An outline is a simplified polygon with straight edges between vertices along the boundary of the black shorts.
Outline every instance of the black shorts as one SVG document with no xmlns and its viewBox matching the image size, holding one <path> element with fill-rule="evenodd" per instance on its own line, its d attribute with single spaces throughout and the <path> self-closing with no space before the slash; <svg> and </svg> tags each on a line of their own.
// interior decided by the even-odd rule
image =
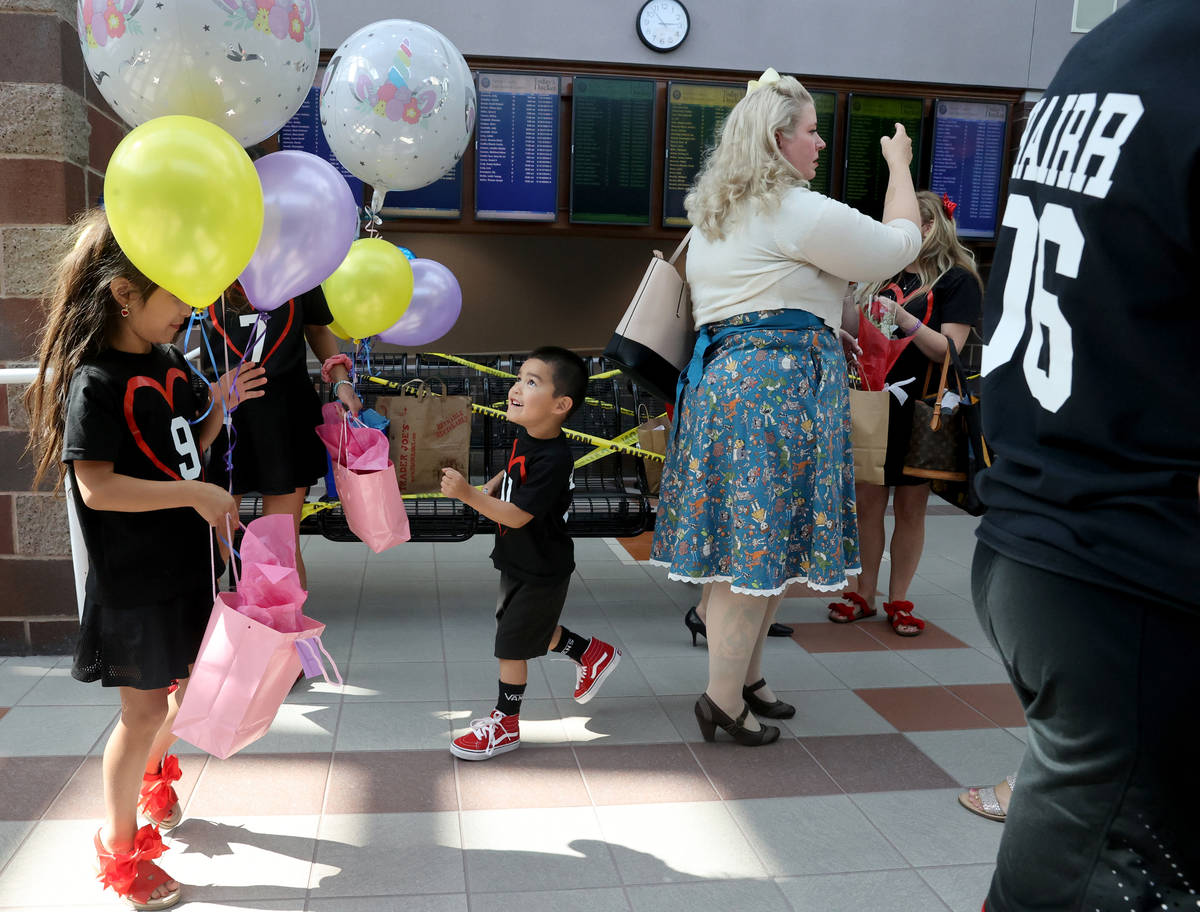
<svg viewBox="0 0 1200 912">
<path fill-rule="evenodd" d="M 517 579 L 502 571 L 496 612 L 497 626 L 495 645 L 495 658 L 510 660 L 527 660 L 545 655 L 559 621 L 570 583 L 570 575 L 548 583 L 532 583 Z"/>
<path fill-rule="evenodd" d="M 987 912 L 1032 912 L 1036 910 L 1146 910 L 1196 908 L 1195 890 L 1200 889 L 1200 800 L 1195 789 L 1194 702 L 1200 691 L 1200 664 L 1195 657 L 1200 638 L 1200 614 L 1016 562 L 980 542 L 976 550 L 971 579 L 979 621 L 999 652 L 1027 715 L 1028 749 L 1018 772 L 986 907 Z"/>
</svg>

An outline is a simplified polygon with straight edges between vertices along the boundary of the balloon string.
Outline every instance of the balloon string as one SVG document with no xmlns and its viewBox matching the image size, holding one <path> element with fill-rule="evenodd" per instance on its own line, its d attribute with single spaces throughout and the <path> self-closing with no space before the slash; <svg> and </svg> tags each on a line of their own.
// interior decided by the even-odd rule
<svg viewBox="0 0 1200 912">
<path fill-rule="evenodd" d="M 186 352 L 189 347 L 190 335 L 198 320 L 203 319 L 198 311 L 193 309 L 186 328 L 182 348 Z M 200 416 L 189 420 L 189 424 L 194 425 L 201 423 L 211 413 L 216 397 L 210 395 L 208 406 Z M 185 358 L 185 362 L 188 366 L 207 386 L 209 382 L 207 377 L 189 360 Z M 206 346 L 208 341 L 205 333 L 201 330 L 200 335 Z M 211 347 L 209 351 L 211 357 Z"/>
<path fill-rule="evenodd" d="M 361 211 L 365 229 L 369 237 L 373 238 L 378 237 L 380 233 L 377 227 L 382 224 L 382 218 L 378 211 L 368 206 L 364 206 Z"/>
</svg>

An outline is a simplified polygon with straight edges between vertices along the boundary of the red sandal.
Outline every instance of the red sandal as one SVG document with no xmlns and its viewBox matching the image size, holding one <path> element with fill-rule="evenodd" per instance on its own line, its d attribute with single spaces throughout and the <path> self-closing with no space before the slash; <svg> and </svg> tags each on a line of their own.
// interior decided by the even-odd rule
<svg viewBox="0 0 1200 912">
<path fill-rule="evenodd" d="M 155 888 L 172 880 L 152 859 L 161 856 L 166 849 L 156 828 L 146 824 L 136 832 L 133 848 L 127 852 L 113 852 L 105 847 L 98 830 L 94 839 L 100 870 L 98 878 L 105 888 L 111 888 L 120 896 L 126 899 L 134 909 L 149 912 L 168 908 L 176 904 L 182 895 L 180 886 L 165 896 L 151 898 Z"/>
<path fill-rule="evenodd" d="M 865 618 L 871 617 L 877 614 L 876 609 L 872 608 L 862 596 L 854 592 L 846 592 L 842 596 L 854 605 L 848 605 L 844 603 L 830 603 L 829 608 L 829 620 L 835 623 L 848 623 Z"/>
<path fill-rule="evenodd" d="M 925 622 L 912 614 L 914 606 L 911 601 L 896 601 L 882 603 L 894 631 L 900 636 L 910 637 L 919 635 L 925 627 Z M 901 626 L 917 628 L 914 630 L 905 632 L 900 630 Z"/>
<path fill-rule="evenodd" d="M 165 754 L 158 773 L 145 773 L 140 791 L 138 807 L 144 817 L 164 831 L 168 831 L 176 827 L 181 822 L 183 815 L 176 791 L 171 784 L 181 779 L 181 772 L 177 756 Z"/>
</svg>

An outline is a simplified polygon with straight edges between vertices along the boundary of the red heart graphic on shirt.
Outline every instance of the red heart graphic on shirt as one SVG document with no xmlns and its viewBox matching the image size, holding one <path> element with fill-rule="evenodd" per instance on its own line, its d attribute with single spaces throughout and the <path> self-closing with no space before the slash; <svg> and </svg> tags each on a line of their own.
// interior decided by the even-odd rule
<svg viewBox="0 0 1200 912">
<path fill-rule="evenodd" d="M 165 377 L 166 383 L 165 387 L 152 378 L 144 376 L 133 377 L 127 383 L 123 405 L 126 421 L 137 445 L 153 464 L 169 477 L 175 480 L 182 480 L 178 472 L 171 469 L 158 458 L 146 441 L 137 423 L 133 407 L 135 392 L 141 388 L 149 388 L 157 391 L 166 401 L 170 408 L 174 411 L 174 388 L 177 381 L 187 382 L 187 377 L 183 370 L 173 367 L 168 370 Z"/>
<path fill-rule="evenodd" d="M 287 304 L 288 311 L 287 319 L 282 332 L 275 343 L 258 366 L 264 366 L 278 348 L 287 335 L 295 315 L 295 300 L 290 298 Z M 240 359 L 245 358 L 245 354 L 231 341 L 224 328 L 217 318 L 216 312 L 214 309 L 211 315 L 214 327 L 224 340 L 226 344 Z M 264 314 L 264 319 L 270 315 Z"/>
</svg>

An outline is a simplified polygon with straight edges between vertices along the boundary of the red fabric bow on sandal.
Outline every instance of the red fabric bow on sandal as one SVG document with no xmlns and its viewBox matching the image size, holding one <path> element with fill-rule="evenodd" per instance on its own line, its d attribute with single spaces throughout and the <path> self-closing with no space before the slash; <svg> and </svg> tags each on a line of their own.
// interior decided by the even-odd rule
<svg viewBox="0 0 1200 912">
<path fill-rule="evenodd" d="M 139 809 L 146 818 L 164 830 L 171 830 L 182 821 L 182 810 L 179 806 L 178 796 L 171 783 L 178 781 L 182 775 L 177 756 L 166 754 L 157 773 L 145 773 L 139 795 Z"/>
<path fill-rule="evenodd" d="M 95 837 L 95 846 L 100 869 L 98 878 L 105 888 L 111 888 L 120 896 L 127 899 L 136 910 L 158 910 L 167 908 L 178 902 L 182 891 L 178 887 L 164 896 L 151 898 L 154 890 L 172 879 L 151 860 L 160 857 L 166 850 L 158 831 L 153 825 L 145 825 L 137 831 L 132 849 L 126 852 L 115 852 L 105 848 L 98 830 Z"/>
</svg>

